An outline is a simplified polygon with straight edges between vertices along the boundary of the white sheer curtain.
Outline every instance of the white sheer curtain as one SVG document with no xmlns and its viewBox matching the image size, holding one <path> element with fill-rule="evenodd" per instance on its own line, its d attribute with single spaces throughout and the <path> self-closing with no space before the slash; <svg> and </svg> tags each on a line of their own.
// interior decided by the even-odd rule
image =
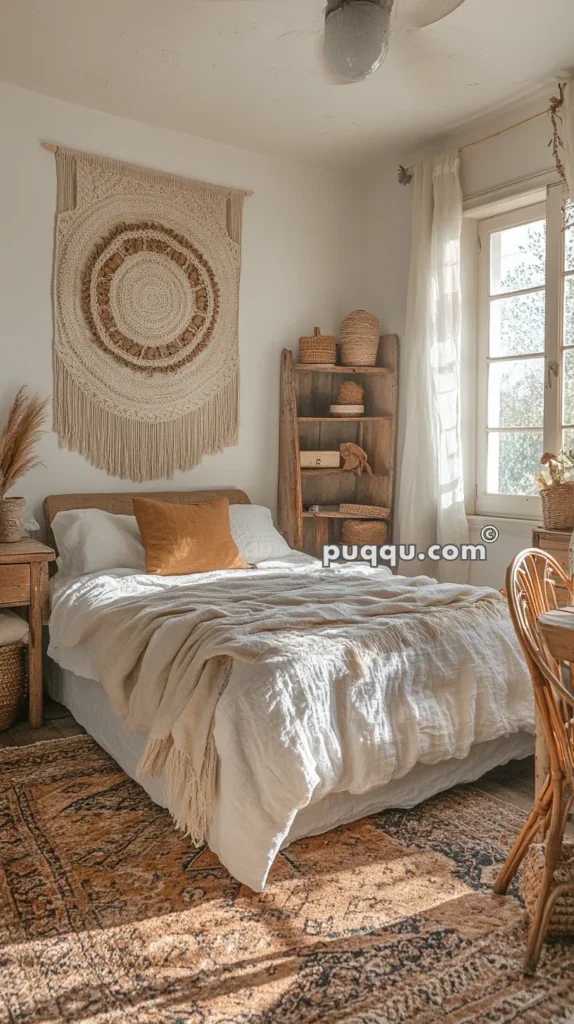
<svg viewBox="0 0 574 1024">
<path fill-rule="evenodd" d="M 449 153 L 418 165 L 414 171 L 412 244 L 408 291 L 406 335 L 403 353 L 408 365 L 401 389 L 407 409 L 406 433 L 400 468 L 398 527 L 400 544 L 416 544 L 419 553 L 435 543 L 459 545 L 468 542 L 468 527 L 465 515 L 460 420 L 461 304 L 460 273 L 460 241 L 462 222 L 462 198 L 459 179 L 459 158 L 457 153 Z M 468 563 L 453 561 L 434 562 L 427 559 L 401 562 L 400 571 L 408 575 L 426 574 L 442 580 L 465 582 L 468 578 Z"/>
<path fill-rule="evenodd" d="M 574 202 L 574 80 L 570 80 L 565 86 L 564 97 L 564 104 L 562 112 L 563 125 L 562 130 L 562 137 L 564 145 L 564 160 L 568 190 L 572 201 Z M 570 573 L 574 577 L 574 534 L 573 532 L 569 548 L 570 558 Z"/>
<path fill-rule="evenodd" d="M 562 135 L 564 144 L 565 156 L 564 164 L 565 162 L 566 176 L 570 197 L 574 202 L 574 80 L 570 80 L 566 85 L 564 95 L 564 104 L 562 113 L 563 119 L 563 126 Z"/>
</svg>

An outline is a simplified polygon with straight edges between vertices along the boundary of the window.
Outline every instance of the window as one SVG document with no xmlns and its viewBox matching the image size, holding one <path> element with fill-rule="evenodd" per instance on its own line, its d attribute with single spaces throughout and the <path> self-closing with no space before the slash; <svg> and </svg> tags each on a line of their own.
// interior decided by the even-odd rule
<svg viewBox="0 0 574 1024">
<path fill-rule="evenodd" d="M 574 446 L 574 221 L 573 210 L 561 185 L 549 187 L 547 201 L 479 222 L 480 278 L 476 509 L 477 513 L 536 517 L 540 516 L 540 502 L 533 478 L 544 450 L 556 451 L 563 445 Z"/>
</svg>

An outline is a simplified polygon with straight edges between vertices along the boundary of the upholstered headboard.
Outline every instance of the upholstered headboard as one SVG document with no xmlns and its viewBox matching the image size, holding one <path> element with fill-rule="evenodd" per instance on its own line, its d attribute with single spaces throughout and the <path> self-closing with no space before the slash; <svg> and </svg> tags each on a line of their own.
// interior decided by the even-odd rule
<svg viewBox="0 0 574 1024">
<path fill-rule="evenodd" d="M 145 497 L 164 502 L 187 504 L 219 498 L 228 498 L 230 504 L 242 504 L 251 503 L 245 491 L 234 489 L 221 489 L 223 490 L 172 491 L 76 494 L 49 495 L 44 502 L 44 511 L 46 526 L 46 539 L 48 544 L 55 547 L 51 524 L 56 514 L 61 511 L 86 508 L 95 508 L 112 513 L 130 515 L 133 511 L 133 497 Z"/>
</svg>

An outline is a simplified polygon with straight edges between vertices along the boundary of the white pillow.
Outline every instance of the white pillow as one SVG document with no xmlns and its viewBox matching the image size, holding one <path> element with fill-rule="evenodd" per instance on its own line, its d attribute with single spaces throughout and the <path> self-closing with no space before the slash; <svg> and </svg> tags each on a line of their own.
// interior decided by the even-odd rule
<svg viewBox="0 0 574 1024">
<path fill-rule="evenodd" d="M 8 610 L 0 613 L 0 647 L 22 641 L 28 637 L 29 629 L 27 621 L 12 611 Z"/>
<path fill-rule="evenodd" d="M 145 554 L 135 516 L 113 514 L 97 509 L 78 509 L 58 512 L 51 524 L 59 554 L 57 562 L 59 570 L 64 577 L 74 578 L 84 574 L 108 569 L 121 568 L 133 569 L 146 573 Z"/>
<path fill-rule="evenodd" d="M 267 507 L 249 504 L 231 504 L 229 510 L 232 535 L 243 559 L 251 565 L 270 559 L 282 558 L 290 554 L 291 550 L 285 540 L 274 527 L 270 510 Z"/>
</svg>

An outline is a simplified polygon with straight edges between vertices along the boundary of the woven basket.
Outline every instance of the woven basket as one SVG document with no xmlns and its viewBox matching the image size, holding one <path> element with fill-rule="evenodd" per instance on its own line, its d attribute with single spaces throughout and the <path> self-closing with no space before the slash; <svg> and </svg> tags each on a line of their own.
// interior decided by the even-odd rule
<svg viewBox="0 0 574 1024">
<path fill-rule="evenodd" d="M 379 322 L 376 317 L 363 310 L 356 310 L 347 316 L 343 321 L 341 328 L 341 364 L 350 366 L 355 365 L 374 366 L 376 362 L 379 340 Z"/>
<path fill-rule="evenodd" d="M 323 364 L 334 365 L 336 362 L 336 340 L 334 336 L 325 336 L 321 335 L 319 327 L 314 327 L 314 336 L 308 337 L 301 337 L 299 340 L 299 359 L 300 363 L 313 364 Z"/>
<path fill-rule="evenodd" d="M 542 503 L 543 521 L 545 529 L 568 529 L 574 527 L 574 482 L 570 482 L 542 489 L 540 493 Z"/>
<path fill-rule="evenodd" d="M 359 405 L 363 404 L 364 389 L 361 385 L 354 381 L 345 381 L 340 388 L 337 403 L 339 405 Z"/>
<path fill-rule="evenodd" d="M 384 506 L 365 505 L 346 503 L 340 503 L 339 510 L 340 513 L 372 519 L 376 518 L 381 519 L 387 519 L 390 515 L 390 510 Z"/>
<path fill-rule="evenodd" d="M 27 679 L 25 654 L 27 645 L 20 643 L 16 643 L 0 647 L 0 729 L 6 729 L 13 725 L 18 715 L 19 707 L 25 695 Z"/>
<path fill-rule="evenodd" d="M 22 497 L 0 499 L 0 542 L 5 543 L 9 543 L 21 541 L 23 533 L 23 525 L 25 505 L 25 499 Z"/>
<path fill-rule="evenodd" d="M 387 523 L 379 521 L 368 521 L 344 520 L 342 527 L 342 542 L 346 545 L 360 545 L 371 544 L 379 546 L 385 544 L 387 539 Z"/>
<path fill-rule="evenodd" d="M 574 842 L 565 840 L 563 844 L 561 858 L 553 878 L 553 888 L 563 884 L 572 886 L 571 891 L 565 893 L 557 899 L 551 916 L 547 934 L 553 937 L 574 935 Z M 523 861 L 520 879 L 520 891 L 525 903 L 528 914 L 532 921 L 542 880 L 545 862 L 545 848 L 543 844 L 532 844 Z"/>
</svg>

